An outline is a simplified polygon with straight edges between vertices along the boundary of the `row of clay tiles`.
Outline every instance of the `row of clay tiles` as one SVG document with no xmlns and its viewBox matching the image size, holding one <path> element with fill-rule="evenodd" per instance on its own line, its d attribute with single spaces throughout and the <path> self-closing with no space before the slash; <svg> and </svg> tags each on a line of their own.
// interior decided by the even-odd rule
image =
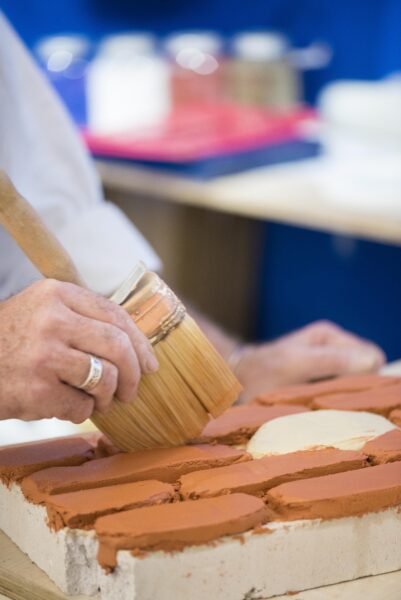
<svg viewBox="0 0 401 600">
<path fill-rule="evenodd" d="M 376 375 L 358 375 L 312 384 L 283 388 L 257 397 L 253 403 L 243 406 L 231 408 L 218 418 L 210 421 L 200 436 L 195 441 L 199 443 L 219 443 L 233 445 L 245 444 L 261 425 L 275 418 L 309 410 L 324 409 L 347 410 L 372 412 L 388 418 L 397 425 L 401 425 L 401 378 L 387 377 Z"/>
<path fill-rule="evenodd" d="M 252 461 L 245 452 L 224 446 L 191 446 L 118 455 L 86 462 L 80 466 L 43 468 L 43 459 L 52 455 L 54 461 L 76 464 L 90 456 L 91 449 L 86 441 L 73 438 L 0 451 L 0 476 L 7 482 L 25 475 L 21 485 L 23 492 L 30 501 L 46 504 L 50 526 L 56 529 L 63 527 L 95 528 L 101 544 L 100 560 L 105 567 L 113 567 L 117 549 L 173 549 L 189 544 L 204 543 L 225 535 L 242 532 L 272 519 L 311 518 L 317 517 L 328 518 L 376 510 L 401 503 L 401 463 L 379 464 L 401 459 L 401 431 L 394 430 L 366 444 L 362 452 L 344 451 L 329 449 L 295 453 Z M 163 506 L 150 506 L 190 498 L 202 498 L 194 503 L 180 502 Z M 35 471 L 35 467 L 42 469 L 26 476 L 26 470 Z M 379 466 L 369 466 L 369 460 Z"/>
<path fill-rule="evenodd" d="M 177 503 L 140 508 L 97 518 L 94 528 L 99 541 L 98 559 L 101 565 L 110 571 L 115 565 L 118 550 L 131 550 L 134 555 L 151 550 L 179 550 L 187 546 L 208 543 L 227 535 L 239 534 L 249 531 L 257 535 L 270 533 L 268 526 L 262 529 L 260 525 L 265 525 L 272 521 L 321 518 L 325 519 L 352 516 L 399 506 L 401 502 L 401 461 L 307 479 L 298 480 L 282 484 L 269 490 L 264 499 L 244 493 L 238 493 Z"/>
<path fill-rule="evenodd" d="M 384 376 L 373 374 L 367 374 L 343 377 L 326 381 L 282 388 L 257 396 L 253 402 L 263 405 L 272 405 L 283 404 L 302 405 L 314 409 L 358 410 L 377 413 L 387 417 L 391 411 L 401 409 L 401 378 Z"/>
<path fill-rule="evenodd" d="M 23 478 L 21 482 L 21 489 L 27 500 L 35 504 L 46 503 L 52 496 L 115 485 L 150 480 L 172 484 L 181 499 L 194 499 L 238 492 L 244 492 L 263 497 L 268 490 L 282 483 L 297 479 L 303 479 L 368 467 L 401 460 L 401 430 L 395 429 L 367 442 L 360 452 L 341 450 L 331 448 L 311 450 L 253 460 L 245 451 L 222 445 L 204 445 L 142 451 L 134 453 L 122 453 L 100 459 L 90 460 L 79 466 L 69 466 L 41 469 Z"/>
<path fill-rule="evenodd" d="M 95 452 L 87 441 L 71 438 L 62 443 L 54 442 L 29 446 L 0 451 L 0 477 L 6 484 L 25 477 L 21 487 L 29 501 L 46 503 L 51 526 L 57 529 L 66 525 L 72 528 L 92 528 L 95 522 L 99 537 L 104 539 L 111 536 L 100 529 L 108 519 L 113 527 L 113 519 L 129 519 L 128 513 L 106 517 L 100 517 L 108 513 L 156 504 L 175 502 L 180 499 L 215 498 L 207 501 L 210 510 L 214 511 L 213 502 L 220 504 L 223 510 L 221 519 L 214 523 L 217 529 L 207 528 L 209 540 L 227 534 L 245 530 L 258 524 L 241 518 L 242 510 L 247 514 L 250 503 L 255 505 L 257 520 L 261 518 L 262 501 L 240 492 L 262 497 L 280 518 L 301 517 L 293 508 L 287 516 L 279 507 L 285 507 L 285 501 L 280 496 L 276 497 L 276 489 L 292 485 L 292 480 L 320 477 L 320 483 L 324 477 L 334 477 L 334 473 L 358 469 L 358 475 L 369 480 L 378 478 L 377 469 L 361 470 L 365 466 L 399 460 L 401 455 L 401 431 L 394 430 L 367 444 L 361 453 L 330 449 L 297 453 L 251 461 L 247 453 L 221 446 L 188 447 L 139 453 L 135 453 L 135 466 L 133 456 L 120 454 L 110 459 L 93 461 L 77 469 L 47 468 L 56 465 L 78 465 L 99 454 L 99 446 Z M 222 441 L 233 444 L 245 443 L 261 424 L 276 417 L 308 410 L 302 403 L 317 409 L 317 402 L 334 398 L 333 391 L 344 392 L 342 403 L 365 398 L 363 405 L 353 402 L 352 409 L 369 410 L 382 414 L 399 405 L 400 380 L 367 375 L 340 379 L 311 385 L 288 388 L 265 396 L 250 406 L 233 408 L 207 426 L 199 441 Z M 152 522 L 158 522 L 157 515 L 174 516 L 174 524 L 185 522 L 185 515 L 189 508 L 182 503 L 149 511 L 153 514 Z M 233 503 L 241 506 L 234 523 L 226 518 Z M 198 510 L 205 512 L 204 501 L 191 505 L 188 520 Z M 130 532 L 129 537 L 135 540 L 136 548 L 149 547 L 149 539 L 140 540 Z M 380 497 L 379 507 L 385 507 L 390 500 Z M 164 543 L 171 546 L 171 527 Z M 101 547 L 110 549 L 113 545 L 110 540 Z M 346 514 L 347 506 L 346 502 L 339 513 Z M 109 452 L 114 450 L 108 446 L 100 450 Z M 112 486 L 99 489 L 90 489 L 101 485 Z M 389 480 L 382 491 L 386 496 Z M 339 516 L 338 507 L 331 516 Z M 327 516 L 320 506 L 320 516 Z M 340 408 L 329 404 L 324 408 Z M 82 489 L 91 491 L 70 493 Z M 308 516 L 304 506 L 303 518 Z M 35 476 L 27 476 L 39 470 Z M 125 540 L 126 547 L 132 542 Z"/>
</svg>

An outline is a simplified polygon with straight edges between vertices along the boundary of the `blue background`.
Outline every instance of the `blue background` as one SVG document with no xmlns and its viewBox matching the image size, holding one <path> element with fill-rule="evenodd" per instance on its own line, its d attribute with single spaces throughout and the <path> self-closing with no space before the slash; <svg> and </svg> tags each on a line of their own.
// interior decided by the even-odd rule
<svg viewBox="0 0 401 600">
<path fill-rule="evenodd" d="M 306 76 L 306 88 L 308 100 L 313 100 L 322 84 L 334 78 L 378 78 L 401 69 L 401 0 L 204 0 L 197 2 L 187 0 L 0 0 L 0 5 L 28 45 L 32 46 L 41 36 L 61 32 L 84 32 L 96 39 L 111 31 L 131 29 L 154 30 L 162 35 L 174 30 L 193 28 L 217 29 L 227 34 L 244 29 L 268 28 L 285 32 L 295 46 L 304 46 L 316 40 L 322 40 L 330 44 L 334 50 L 333 60 L 325 71 L 311 72 Z"/>
<path fill-rule="evenodd" d="M 144 2 L 121 0 L 28 0 L 3 0 L 0 5 L 26 43 L 31 46 L 43 35 L 64 32 L 85 32 L 95 41 L 108 32 L 131 29 L 153 30 L 163 35 L 173 30 L 196 28 L 216 29 L 228 34 L 238 30 L 267 28 L 286 32 L 294 46 L 302 47 L 319 39 L 333 48 L 333 60 L 326 69 L 305 74 L 306 98 L 312 103 L 323 84 L 337 78 L 376 79 L 401 69 L 401 0 L 250 0 L 205 0 L 196 3 L 188 0 L 148 0 Z M 328 318 L 380 343 L 390 358 L 401 358 L 401 248 L 335 236 L 277 224 L 268 224 L 266 228 L 259 306 L 259 333 L 264 337 L 274 337 L 318 318 Z"/>
</svg>

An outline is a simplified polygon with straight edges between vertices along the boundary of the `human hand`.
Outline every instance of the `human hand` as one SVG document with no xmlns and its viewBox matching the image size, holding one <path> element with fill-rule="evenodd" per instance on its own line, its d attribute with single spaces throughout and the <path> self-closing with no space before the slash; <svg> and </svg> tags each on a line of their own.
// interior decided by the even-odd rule
<svg viewBox="0 0 401 600">
<path fill-rule="evenodd" d="M 351 333 L 328 321 L 317 321 L 295 332 L 282 337 L 271 343 L 244 346 L 243 350 L 238 356 L 238 361 L 234 369 L 237 376 L 244 387 L 240 400 L 242 402 L 252 399 L 256 395 L 281 386 L 301 383 L 343 375 L 374 371 L 380 368 L 385 360 L 384 354 L 378 346 Z"/>
<path fill-rule="evenodd" d="M 75 285 L 47 279 L 39 281 L 15 296 L 0 304 L 0 419 L 13 418 L 28 420 L 53 417 L 78 423 L 83 421 L 91 415 L 94 409 L 104 413 L 109 409 L 114 395 L 122 402 L 128 402 L 135 397 L 142 373 L 151 373 L 159 367 L 150 343 L 124 309 L 105 298 Z M 94 389 L 88 393 L 76 388 L 84 382 L 88 374 L 90 363 L 89 353 L 101 359 L 103 370 L 101 379 Z"/>
</svg>

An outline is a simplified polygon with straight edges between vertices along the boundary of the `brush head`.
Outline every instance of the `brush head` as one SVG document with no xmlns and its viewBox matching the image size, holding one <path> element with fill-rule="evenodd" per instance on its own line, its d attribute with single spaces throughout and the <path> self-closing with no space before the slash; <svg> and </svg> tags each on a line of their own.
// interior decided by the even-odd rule
<svg viewBox="0 0 401 600">
<path fill-rule="evenodd" d="M 92 419 L 96 426 L 122 450 L 129 451 L 159 446 L 174 446 L 184 444 L 199 434 L 212 416 L 218 416 L 235 401 L 241 390 L 240 384 L 223 359 L 203 334 L 192 318 L 187 315 L 184 307 L 174 294 L 158 276 L 147 272 L 131 296 L 124 305 L 142 330 L 152 342 L 160 365 L 157 373 L 142 376 L 137 396 L 127 405 L 114 400 L 111 410 L 105 414 L 94 412 Z"/>
</svg>

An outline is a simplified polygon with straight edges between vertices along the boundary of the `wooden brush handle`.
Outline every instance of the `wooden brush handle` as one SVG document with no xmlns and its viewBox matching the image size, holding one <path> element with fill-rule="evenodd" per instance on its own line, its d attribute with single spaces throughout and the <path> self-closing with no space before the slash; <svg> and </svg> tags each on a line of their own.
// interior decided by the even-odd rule
<svg viewBox="0 0 401 600">
<path fill-rule="evenodd" d="M 10 179 L 4 172 L 0 171 L 0 223 L 14 239 L 25 254 L 44 277 L 51 278 L 84 286 L 83 282 L 69 255 L 43 222 L 31 205 L 18 193 Z"/>
</svg>

